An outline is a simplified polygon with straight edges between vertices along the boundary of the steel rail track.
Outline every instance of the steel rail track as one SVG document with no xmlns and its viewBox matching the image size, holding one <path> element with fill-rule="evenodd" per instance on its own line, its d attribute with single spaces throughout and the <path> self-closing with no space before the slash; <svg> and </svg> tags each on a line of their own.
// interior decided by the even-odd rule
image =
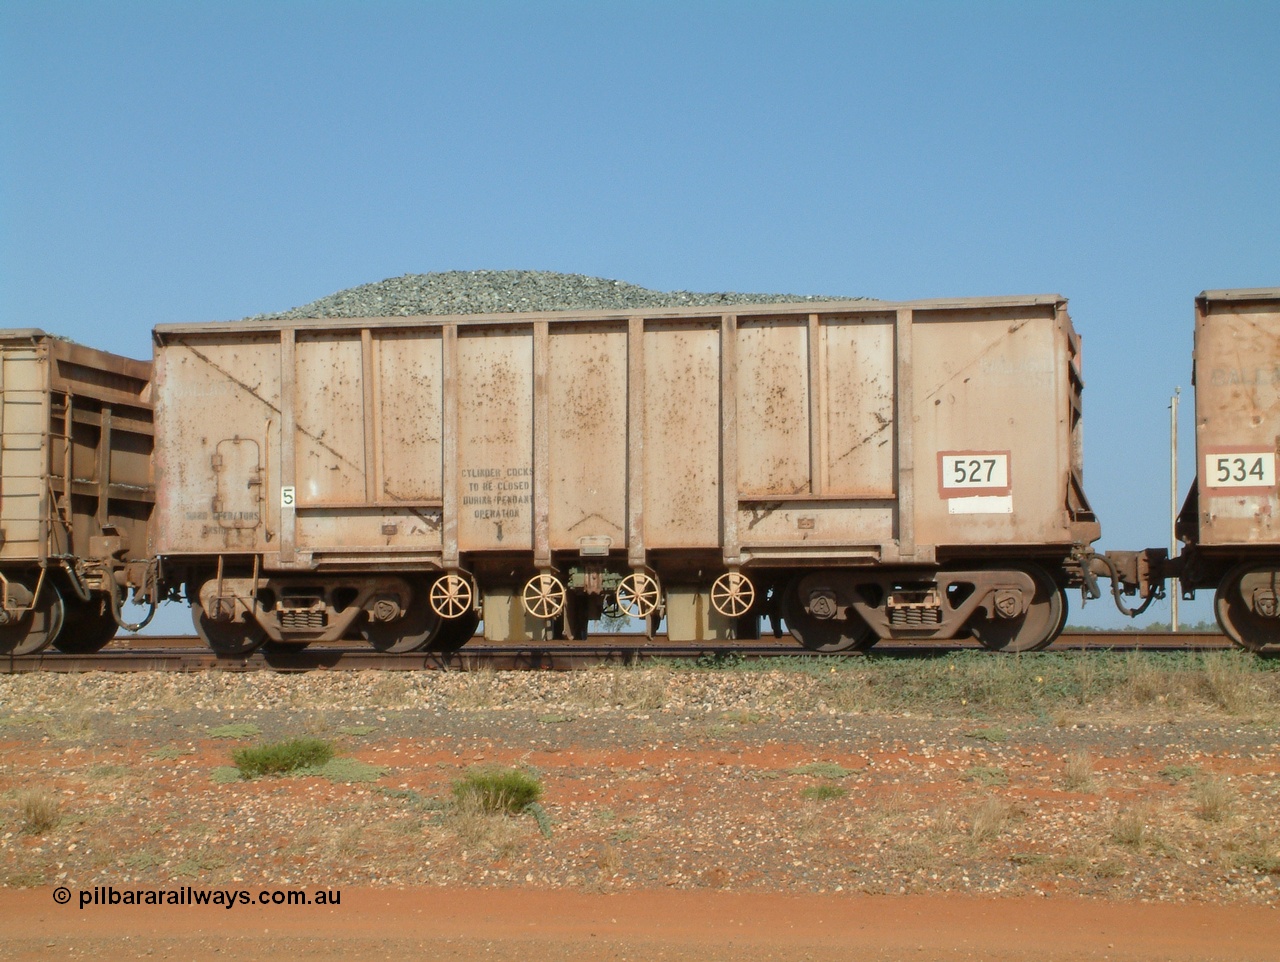
<svg viewBox="0 0 1280 962">
<path fill-rule="evenodd" d="M 315 645 L 299 651 L 267 652 L 260 650 L 248 655 L 218 657 L 194 637 L 133 636 L 118 639 L 105 649 L 92 655 L 70 655 L 50 649 L 35 655 L 0 657 L 0 673 L 50 672 L 75 673 L 94 671 L 129 672 L 149 671 L 190 672 L 210 670 L 300 672 L 332 670 L 573 670 L 611 664 L 624 665 L 656 660 L 704 660 L 711 665 L 782 657 L 821 658 L 839 657 L 808 652 L 790 639 L 708 643 L 673 643 L 660 636 L 652 639 L 634 635 L 609 635 L 582 642 L 555 642 L 517 646 L 493 644 L 478 638 L 459 651 L 392 654 L 334 644 Z M 1110 650 L 1115 651 L 1175 651 L 1231 649 L 1226 637 L 1213 632 L 1114 632 L 1064 633 L 1048 651 Z M 927 658 L 963 650 L 980 649 L 976 643 L 948 641 L 895 645 L 882 643 L 873 650 L 876 656 Z"/>
</svg>

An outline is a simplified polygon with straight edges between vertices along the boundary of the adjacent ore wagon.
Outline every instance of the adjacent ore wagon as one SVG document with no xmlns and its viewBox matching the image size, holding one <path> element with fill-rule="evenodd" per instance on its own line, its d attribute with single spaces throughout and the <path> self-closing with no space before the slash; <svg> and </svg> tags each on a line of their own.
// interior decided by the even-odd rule
<svg viewBox="0 0 1280 962">
<path fill-rule="evenodd" d="M 66 652 L 98 651 L 116 633 L 121 594 L 126 587 L 152 588 L 147 528 L 153 500 L 150 476 L 152 437 L 149 364 L 86 348 L 35 330 L 0 330 L 0 422 L 4 430 L 0 451 L 0 654 L 35 653 L 51 643 Z"/>
<path fill-rule="evenodd" d="M 1178 534 L 1185 547 L 1173 570 L 1180 576 L 1182 589 L 1192 594 L 1196 588 L 1216 588 L 1215 609 L 1222 630 L 1239 645 L 1255 650 L 1280 641 L 1280 490 L 1277 486 L 1277 459 L 1280 455 L 1280 288 L 1204 292 L 1196 300 L 1194 371 L 1196 415 L 1197 477 L 1178 519 Z"/>
<path fill-rule="evenodd" d="M 1087 579 L 1088 547 L 1100 530 L 1082 491 L 1080 346 L 1061 296 L 906 302 L 850 301 L 679 309 L 166 325 L 155 330 L 157 548 L 168 585 L 184 584 L 198 632 L 219 652 L 360 636 L 384 651 L 457 646 L 483 621 L 487 638 L 513 641 L 585 636 L 588 621 L 609 610 L 665 624 L 673 641 L 754 636 L 763 615 L 785 623 L 807 648 L 828 651 L 867 647 L 879 639 L 939 639 L 971 634 L 992 649 L 1027 650 L 1050 644 L 1067 616 L 1064 589 Z"/>
</svg>

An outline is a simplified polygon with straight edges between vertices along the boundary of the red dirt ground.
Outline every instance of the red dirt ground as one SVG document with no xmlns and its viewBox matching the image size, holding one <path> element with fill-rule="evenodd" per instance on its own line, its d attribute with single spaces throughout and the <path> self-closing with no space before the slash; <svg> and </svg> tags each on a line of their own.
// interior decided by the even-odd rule
<svg viewBox="0 0 1280 962">
<path fill-rule="evenodd" d="M 77 907 L 77 895 L 66 907 L 55 904 L 50 887 L 0 892 L 1 955 L 18 961 L 57 958 L 307 959 L 360 961 L 380 959 L 530 960 L 659 959 L 674 960 L 840 960 L 844 961 L 980 959 L 998 962 L 1072 962 L 1085 959 L 1250 962 L 1280 959 L 1280 911 L 1272 907 L 1114 903 L 1066 899 L 980 899 L 958 896 L 792 896 L 710 892 L 640 892 L 612 895 L 537 891 L 424 889 L 343 891 L 340 907 Z"/>
</svg>

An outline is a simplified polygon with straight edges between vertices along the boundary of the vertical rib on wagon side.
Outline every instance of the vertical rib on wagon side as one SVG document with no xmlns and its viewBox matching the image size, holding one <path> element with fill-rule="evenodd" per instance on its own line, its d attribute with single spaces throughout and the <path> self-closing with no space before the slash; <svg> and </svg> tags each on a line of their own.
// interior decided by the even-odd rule
<svg viewBox="0 0 1280 962">
<path fill-rule="evenodd" d="M 482 614 L 487 636 L 511 641 L 584 636 L 590 621 L 608 610 L 666 623 L 670 637 L 684 640 L 746 637 L 767 617 L 819 651 L 864 648 L 881 638 L 944 638 L 971 633 L 993 649 L 1024 650 L 1051 642 L 1065 618 L 1064 586 L 1081 583 L 1081 560 L 1099 530 L 1082 491 L 1080 345 L 1060 296 L 1049 296 L 906 302 L 850 301 L 628 312 L 605 311 L 162 326 L 156 330 L 158 546 L 170 579 L 185 584 L 199 631 L 220 651 L 357 636 L 389 651 L 462 644 Z"/>
</svg>

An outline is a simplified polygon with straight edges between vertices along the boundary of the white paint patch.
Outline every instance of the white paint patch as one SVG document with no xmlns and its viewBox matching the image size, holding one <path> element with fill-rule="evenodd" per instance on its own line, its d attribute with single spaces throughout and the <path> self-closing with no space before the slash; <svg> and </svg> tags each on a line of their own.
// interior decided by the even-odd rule
<svg viewBox="0 0 1280 962">
<path fill-rule="evenodd" d="M 1003 496 L 982 496 L 953 498 L 947 499 L 948 510 L 949 514 L 1012 514 L 1012 494 Z"/>
</svg>

